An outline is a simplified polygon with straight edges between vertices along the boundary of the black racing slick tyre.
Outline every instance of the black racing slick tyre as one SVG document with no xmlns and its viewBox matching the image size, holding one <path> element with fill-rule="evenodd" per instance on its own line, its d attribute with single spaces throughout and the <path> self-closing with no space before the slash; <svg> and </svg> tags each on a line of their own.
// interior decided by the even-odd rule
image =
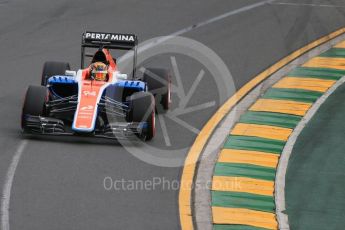
<svg viewBox="0 0 345 230">
<path fill-rule="evenodd" d="M 145 134 L 144 133 L 145 139 L 146 140 L 151 140 L 155 135 L 155 102 L 154 98 L 152 94 L 148 92 L 139 92 L 132 94 L 129 98 L 129 100 L 131 105 L 130 120 L 134 122 L 147 122 L 147 130 Z"/>
<path fill-rule="evenodd" d="M 66 62 L 56 62 L 48 61 L 50 62 L 45 62 L 43 68 L 41 80 L 41 85 L 46 87 L 48 79 L 52 76 L 57 75 L 65 75 L 66 70 L 70 70 L 70 64 Z"/>
<path fill-rule="evenodd" d="M 171 76 L 168 70 L 155 68 L 147 68 L 143 76 L 143 81 L 147 83 L 148 89 L 155 97 L 157 104 L 156 102 L 157 111 L 159 112 L 163 112 L 167 111 L 170 107 L 171 101 Z"/>
<path fill-rule="evenodd" d="M 21 124 L 22 129 L 25 130 L 25 116 L 29 115 L 34 116 L 45 116 L 45 105 L 48 99 L 48 92 L 45 86 L 29 86 L 26 92 L 26 94 L 24 100 L 22 111 Z"/>
</svg>

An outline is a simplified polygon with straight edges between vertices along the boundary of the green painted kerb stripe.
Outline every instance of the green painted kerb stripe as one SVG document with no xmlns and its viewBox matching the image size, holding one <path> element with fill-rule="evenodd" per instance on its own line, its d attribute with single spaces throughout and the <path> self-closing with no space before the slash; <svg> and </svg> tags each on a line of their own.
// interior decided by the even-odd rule
<svg viewBox="0 0 345 230">
<path fill-rule="evenodd" d="M 266 196 L 254 194 L 235 192 L 212 191 L 212 206 L 226 207 L 235 208 L 244 208 L 249 209 L 266 212 L 274 213 L 275 211 L 275 207 L 274 200 L 273 196 Z"/>
<path fill-rule="evenodd" d="M 243 225 L 213 225 L 213 230 L 268 230 L 265 228 L 260 228 L 251 226 Z"/>
<path fill-rule="evenodd" d="M 318 56 L 323 57 L 328 57 L 341 58 L 345 58 L 345 49 L 339 48 L 333 48 L 325 52 Z"/>
<path fill-rule="evenodd" d="M 215 167 L 214 174 L 216 176 L 226 176 L 241 177 L 245 177 L 257 179 L 270 181 L 274 181 L 275 177 L 276 169 L 272 168 L 254 165 L 247 164 L 229 163 L 218 162 Z"/>
<path fill-rule="evenodd" d="M 299 89 L 289 89 L 275 88 L 271 88 L 264 94 L 263 98 L 270 99 L 274 99 L 289 100 L 302 102 L 313 103 L 324 93 L 319 92 L 303 90 Z"/>
<path fill-rule="evenodd" d="M 279 154 L 281 153 L 284 147 L 285 143 L 284 141 L 270 139 L 255 137 L 245 136 L 229 135 L 229 136 L 225 144 L 224 143 L 224 148 L 228 149 L 232 149 L 249 150 L 265 152 Z"/>
<path fill-rule="evenodd" d="M 301 116 L 292 115 L 279 113 L 263 112 L 248 111 L 240 117 L 240 121 L 241 123 L 254 124 L 265 125 L 276 126 L 286 128 L 291 128 L 291 129 L 295 128 L 302 118 Z"/>
<path fill-rule="evenodd" d="M 315 78 L 325 79 L 334 80 L 338 80 L 342 77 L 345 76 L 345 70 L 341 70 L 322 68 L 315 68 L 303 67 L 299 67 L 289 73 L 288 76 L 300 77 Z"/>
</svg>

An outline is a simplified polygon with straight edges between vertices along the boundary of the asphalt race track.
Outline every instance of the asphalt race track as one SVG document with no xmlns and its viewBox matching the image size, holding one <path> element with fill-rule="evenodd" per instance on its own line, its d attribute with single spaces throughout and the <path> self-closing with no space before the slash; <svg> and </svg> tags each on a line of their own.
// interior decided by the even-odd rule
<svg viewBox="0 0 345 230">
<path fill-rule="evenodd" d="M 185 28 L 229 12 L 235 12 L 222 19 L 191 30 L 181 35 L 199 41 L 216 52 L 226 64 L 232 75 L 237 89 L 270 65 L 297 49 L 322 36 L 344 26 L 345 20 L 345 5 L 343 0 L 294 1 L 284 0 L 284 4 L 270 3 L 240 11 L 238 9 L 265 1 L 249 0 L 220 0 L 216 2 L 203 0 L 145 1 L 131 0 L 69 1 L 65 0 L 49 1 L 0 0 L 0 80 L 0 120 L 0 191 L 4 190 L 6 175 L 15 153 L 25 139 L 27 142 L 16 170 L 11 192 L 9 215 L 9 225 L 11 230 L 22 229 L 161 229 L 179 229 L 178 206 L 178 189 L 166 189 L 159 185 L 155 189 L 117 190 L 104 188 L 104 179 L 135 181 L 165 180 L 171 182 L 180 180 L 181 167 L 161 167 L 141 160 L 131 154 L 122 146 L 111 141 L 94 140 L 79 138 L 45 138 L 23 137 L 20 131 L 20 113 L 25 89 L 30 84 L 39 84 L 43 63 L 48 60 L 69 61 L 75 70 L 79 67 L 81 34 L 86 30 L 94 31 L 136 33 L 141 41 L 160 36 L 168 35 Z M 199 111 L 196 116 L 187 114 L 183 120 L 197 129 L 201 128 L 223 101 L 218 99 L 217 88 L 212 79 L 204 77 L 188 103 L 191 106 L 206 102 L 210 97 L 216 101 L 215 105 L 207 109 Z M 165 146 L 166 141 L 163 137 L 162 129 L 158 129 L 157 138 L 148 144 L 162 149 L 185 149 L 192 144 L 197 134 L 170 120 L 165 123 L 170 136 L 170 146 Z M 181 65 L 180 72 L 186 92 L 190 89 L 200 70 L 197 65 L 184 57 L 176 55 L 176 62 Z M 173 108 L 177 108 L 180 98 L 173 94 Z M 178 159 L 182 163 L 186 150 L 180 150 Z M 167 151 L 161 151 L 165 158 L 175 158 Z M 158 63 L 167 63 L 159 59 Z M 230 95 L 235 92 L 224 92 Z"/>
</svg>

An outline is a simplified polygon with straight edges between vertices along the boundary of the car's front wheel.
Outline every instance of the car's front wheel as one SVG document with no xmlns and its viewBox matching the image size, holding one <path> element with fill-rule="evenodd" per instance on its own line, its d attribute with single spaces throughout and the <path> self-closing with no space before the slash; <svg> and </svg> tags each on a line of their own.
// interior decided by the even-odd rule
<svg viewBox="0 0 345 230">
<path fill-rule="evenodd" d="M 25 130 L 25 116 L 29 115 L 34 116 L 45 116 L 46 112 L 45 105 L 48 99 L 48 92 L 45 86 L 29 86 L 26 92 L 22 109 L 21 124 L 22 129 Z"/>
<path fill-rule="evenodd" d="M 145 140 L 151 140 L 155 135 L 155 100 L 152 94 L 148 92 L 136 92 L 129 97 L 129 101 L 131 105 L 131 108 L 129 116 L 129 120 L 135 122 L 146 122 L 147 126 L 145 130 L 147 131 L 143 135 L 145 138 Z"/>
</svg>

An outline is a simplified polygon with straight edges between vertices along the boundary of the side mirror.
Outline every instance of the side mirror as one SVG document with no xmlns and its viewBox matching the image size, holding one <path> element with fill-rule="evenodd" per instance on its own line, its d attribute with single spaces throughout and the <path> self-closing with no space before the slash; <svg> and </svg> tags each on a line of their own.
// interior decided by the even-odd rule
<svg viewBox="0 0 345 230">
<path fill-rule="evenodd" d="M 116 74 L 117 79 L 122 80 L 127 80 L 128 78 L 127 74 L 123 74 L 117 73 L 119 74 Z"/>
<path fill-rule="evenodd" d="M 77 75 L 76 71 L 66 70 L 65 73 L 65 75 L 70 76 L 76 76 Z"/>
</svg>

